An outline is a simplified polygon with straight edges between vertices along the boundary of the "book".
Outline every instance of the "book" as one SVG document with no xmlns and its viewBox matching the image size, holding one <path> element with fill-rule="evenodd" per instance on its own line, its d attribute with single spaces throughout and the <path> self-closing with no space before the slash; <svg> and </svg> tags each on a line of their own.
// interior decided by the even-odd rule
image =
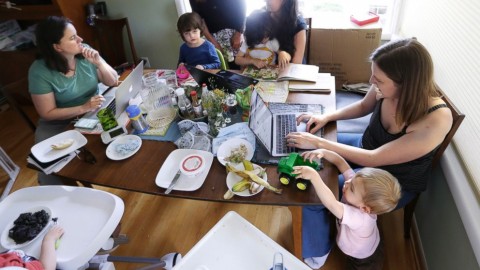
<svg viewBox="0 0 480 270">
<path fill-rule="evenodd" d="M 319 71 L 319 67 L 314 65 L 295 64 L 291 63 L 285 68 L 279 70 L 277 81 L 299 81 L 316 82 L 318 75 Z"/>
<path fill-rule="evenodd" d="M 33 165 L 46 174 L 49 174 L 53 172 L 57 172 L 61 169 L 76 156 L 76 151 L 73 151 L 73 152 L 49 162 L 41 162 L 31 153 L 28 155 L 27 160 L 28 163 Z"/>
<path fill-rule="evenodd" d="M 303 81 L 289 81 L 289 91 L 307 91 L 318 92 L 329 93 L 335 89 L 335 77 L 328 73 L 317 73 L 316 80 L 315 82 Z"/>
</svg>

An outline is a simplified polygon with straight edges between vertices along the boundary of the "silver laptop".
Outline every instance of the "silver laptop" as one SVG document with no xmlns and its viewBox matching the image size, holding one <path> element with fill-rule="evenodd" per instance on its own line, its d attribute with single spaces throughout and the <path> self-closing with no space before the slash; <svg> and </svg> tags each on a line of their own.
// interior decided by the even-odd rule
<svg viewBox="0 0 480 270">
<path fill-rule="evenodd" d="M 142 87 L 143 65 L 143 60 L 135 68 L 121 83 L 118 87 L 113 87 L 109 90 L 108 90 L 104 96 L 105 100 L 100 108 L 94 111 L 86 113 L 82 118 L 93 119 L 97 118 L 96 113 L 101 109 L 109 107 L 114 111 L 116 119 L 118 119 L 128 106 L 131 98 L 135 98 L 138 94 Z"/>
<path fill-rule="evenodd" d="M 306 131 L 306 123 L 301 123 L 298 127 L 296 124 L 296 117 L 302 113 L 298 112 L 289 112 L 273 113 L 257 92 L 253 91 L 252 93 L 249 120 L 249 127 L 255 135 L 260 143 L 264 146 L 271 156 L 286 156 L 292 152 L 296 152 L 296 149 L 291 147 L 287 147 L 287 142 L 285 137 L 288 133 L 297 131 L 299 132 Z"/>
</svg>

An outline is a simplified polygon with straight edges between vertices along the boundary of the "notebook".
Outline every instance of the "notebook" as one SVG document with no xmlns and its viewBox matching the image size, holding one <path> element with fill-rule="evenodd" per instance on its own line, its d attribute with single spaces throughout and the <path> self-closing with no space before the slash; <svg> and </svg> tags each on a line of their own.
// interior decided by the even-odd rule
<svg viewBox="0 0 480 270">
<path fill-rule="evenodd" d="M 254 85 L 258 83 L 258 80 L 233 72 L 225 70 L 221 70 L 215 74 L 207 71 L 198 69 L 193 66 L 185 65 L 187 69 L 199 86 L 205 83 L 212 89 L 225 89 L 229 92 L 234 94 L 237 89 L 243 89 L 253 84 Z"/>
<path fill-rule="evenodd" d="M 105 108 L 111 108 L 114 113 L 117 120 L 125 110 L 129 104 L 130 99 L 136 97 L 140 91 L 142 87 L 143 65 L 143 60 L 135 68 L 117 87 L 113 87 L 109 90 L 108 90 L 104 96 L 105 100 L 100 108 L 94 111 L 86 113 L 81 119 L 97 119 L 96 115 L 99 110 Z"/>
<path fill-rule="evenodd" d="M 297 152 L 297 149 L 288 146 L 285 137 L 288 133 L 297 131 L 298 132 L 306 131 L 306 123 L 301 123 L 298 127 L 296 123 L 296 117 L 302 113 L 305 113 L 305 110 L 300 110 L 300 106 L 310 106 L 306 104 L 298 104 L 276 103 L 282 107 L 273 112 L 256 91 L 252 91 L 251 104 L 249 119 L 249 127 L 255 135 L 258 141 L 268 152 L 273 157 L 287 156 L 290 152 Z"/>
</svg>

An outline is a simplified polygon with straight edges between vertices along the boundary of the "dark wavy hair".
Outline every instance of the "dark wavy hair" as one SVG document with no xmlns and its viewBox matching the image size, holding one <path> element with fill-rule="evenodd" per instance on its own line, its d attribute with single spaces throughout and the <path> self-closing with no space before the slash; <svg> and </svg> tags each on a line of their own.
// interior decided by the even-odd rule
<svg viewBox="0 0 480 270">
<path fill-rule="evenodd" d="M 194 12 L 189 12 L 191 13 L 185 13 L 180 16 L 177 22 L 177 29 L 179 33 L 181 38 L 185 41 L 184 36 L 183 38 L 183 33 L 194 29 L 198 29 L 202 30 L 203 22 L 202 24 L 202 19 L 198 13 Z M 201 35 L 203 33 L 201 30 Z"/>
<path fill-rule="evenodd" d="M 373 62 L 396 84 L 400 92 L 399 103 L 397 107 L 396 118 L 396 123 L 409 125 L 422 117 L 428 113 L 429 106 L 428 102 L 430 97 L 440 97 L 439 88 L 434 80 L 434 68 L 433 61 L 427 49 L 419 42 L 414 38 L 408 38 L 389 42 L 379 47 L 371 54 L 370 59 Z"/>
<path fill-rule="evenodd" d="M 294 54 L 295 50 L 294 42 L 295 30 L 297 26 L 297 18 L 299 14 L 298 4 L 298 0 L 283 0 L 282 5 L 280 9 L 280 15 L 277 20 L 273 19 L 274 31 L 274 37 L 278 40 L 280 45 L 280 49 L 287 52 L 292 55 Z"/>
<path fill-rule="evenodd" d="M 253 48 L 256 45 L 260 44 L 264 38 L 272 38 L 272 32 L 270 16 L 269 12 L 261 10 L 256 10 L 249 15 L 246 20 L 245 32 L 244 33 L 247 44 L 249 48 Z"/>
<path fill-rule="evenodd" d="M 72 24 L 71 20 L 65 17 L 53 16 L 49 16 L 44 20 L 38 23 L 35 30 L 36 42 L 39 55 L 38 57 L 44 59 L 46 64 L 48 68 L 64 73 L 68 73 L 68 62 L 66 58 L 61 54 L 56 51 L 53 46 L 55 44 L 59 44 L 61 39 L 64 35 L 64 32 L 68 24 Z M 81 53 L 77 57 L 81 58 Z"/>
</svg>

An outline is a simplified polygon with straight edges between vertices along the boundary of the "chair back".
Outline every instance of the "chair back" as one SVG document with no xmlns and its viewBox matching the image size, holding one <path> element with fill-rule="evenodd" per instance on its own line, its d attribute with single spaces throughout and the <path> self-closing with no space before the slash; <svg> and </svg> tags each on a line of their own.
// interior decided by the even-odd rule
<svg viewBox="0 0 480 270">
<path fill-rule="evenodd" d="M 310 60 L 309 61 L 310 47 L 310 42 L 312 26 L 312 18 L 304 18 L 305 21 L 308 27 L 306 31 L 306 40 L 305 51 L 304 55 L 306 60 L 306 63 L 309 64 Z"/>
<path fill-rule="evenodd" d="M 95 19 L 95 29 L 97 44 L 101 54 L 108 64 L 115 68 L 128 64 L 135 64 L 139 63 L 139 59 L 137 55 L 128 21 L 128 18 L 112 19 L 102 18 L 100 17 Z M 124 44 L 125 36 L 128 40 L 130 55 L 133 63 L 129 63 Z M 126 36 L 123 34 L 126 33 Z"/>
<path fill-rule="evenodd" d="M 215 48 L 217 49 L 215 49 L 220 60 L 221 66 L 219 67 L 223 70 L 227 70 L 228 68 L 228 63 L 226 62 L 224 57 L 222 53 L 219 49 Z"/>
<path fill-rule="evenodd" d="M 464 114 L 458 110 L 458 109 L 446 95 L 440 89 L 440 94 L 441 92 L 442 96 L 443 101 L 447 104 L 448 108 L 451 110 L 453 119 L 452 126 L 450 130 L 447 134 L 443 141 L 436 152 L 432 161 L 432 166 L 436 166 L 438 163 L 445 150 L 450 143 L 452 139 L 465 117 L 465 114 Z"/>
<path fill-rule="evenodd" d="M 28 90 L 28 80 L 26 76 L 24 78 L 4 86 L 0 86 L 2 92 L 5 97 L 14 110 L 18 112 L 25 121 L 30 128 L 34 131 L 36 130 L 36 125 L 35 123 L 39 120 L 39 116 L 36 110 L 32 101 L 31 96 Z"/>
<path fill-rule="evenodd" d="M 443 100 L 451 111 L 453 120 L 451 129 L 447 134 L 437 150 L 433 158 L 432 163 L 432 167 L 436 166 L 438 163 L 445 150 L 450 143 L 452 139 L 465 117 L 465 115 L 458 110 L 458 109 L 444 93 L 443 91 L 439 90 L 442 96 Z M 413 221 L 413 216 L 415 207 L 420 195 L 419 193 L 417 196 L 404 207 L 404 238 L 409 239 L 410 237 L 410 233 L 411 225 Z"/>
</svg>

